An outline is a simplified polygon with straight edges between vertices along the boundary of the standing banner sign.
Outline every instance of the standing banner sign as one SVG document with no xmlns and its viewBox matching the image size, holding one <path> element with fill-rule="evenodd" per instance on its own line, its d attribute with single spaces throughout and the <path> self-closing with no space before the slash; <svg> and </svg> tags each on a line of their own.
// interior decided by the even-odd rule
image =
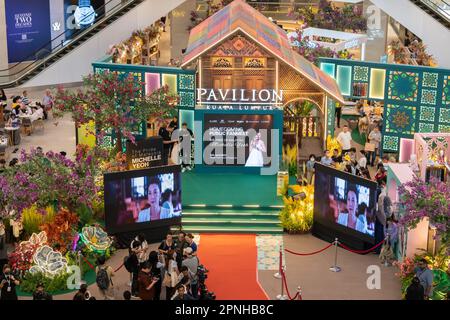
<svg viewBox="0 0 450 320">
<path fill-rule="evenodd" d="M 51 32 L 50 11 L 49 0 L 5 0 L 5 7 L 7 34 L 8 58 L 9 63 L 39 59 L 46 55 L 51 49 L 50 40 L 51 42 Z M 48 47 L 43 47 L 48 43 Z"/>
<path fill-rule="evenodd" d="M 162 156 L 163 152 L 163 141 L 162 137 L 151 137 L 144 140 L 136 141 L 135 145 L 131 141 L 127 141 L 126 155 L 128 168 L 129 170 L 144 169 L 156 166 L 163 166 L 163 160 Z"/>
</svg>

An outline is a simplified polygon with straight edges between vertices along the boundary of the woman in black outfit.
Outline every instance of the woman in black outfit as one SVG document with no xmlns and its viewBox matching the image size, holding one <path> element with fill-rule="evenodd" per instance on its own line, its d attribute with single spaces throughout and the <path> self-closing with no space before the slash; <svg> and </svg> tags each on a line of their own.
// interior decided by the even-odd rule
<svg viewBox="0 0 450 320">
<path fill-rule="evenodd" d="M 158 253 L 155 251 L 151 251 L 149 255 L 148 263 L 149 262 L 151 266 L 151 276 L 159 279 L 157 283 L 155 285 L 155 293 L 154 300 L 160 300 L 160 297 L 162 285 L 161 272 L 161 268 L 159 268 L 163 265 L 159 262 L 158 257 Z"/>
</svg>

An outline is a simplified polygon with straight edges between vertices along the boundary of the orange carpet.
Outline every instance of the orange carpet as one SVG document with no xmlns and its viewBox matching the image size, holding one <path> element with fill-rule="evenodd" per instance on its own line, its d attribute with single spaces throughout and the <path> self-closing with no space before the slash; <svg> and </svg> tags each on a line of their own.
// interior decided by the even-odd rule
<svg viewBox="0 0 450 320">
<path fill-rule="evenodd" d="M 224 234 L 201 234 L 201 237 L 198 254 L 201 263 L 210 271 L 206 283 L 209 291 L 213 291 L 216 294 L 217 300 L 268 300 L 267 296 L 257 281 L 257 256 L 256 235 Z"/>
</svg>

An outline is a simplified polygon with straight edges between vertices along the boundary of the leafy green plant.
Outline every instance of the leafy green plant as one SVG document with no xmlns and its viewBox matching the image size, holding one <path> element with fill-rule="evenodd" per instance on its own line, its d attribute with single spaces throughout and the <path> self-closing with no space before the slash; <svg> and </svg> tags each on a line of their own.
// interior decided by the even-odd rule
<svg viewBox="0 0 450 320">
<path fill-rule="evenodd" d="M 51 278 L 42 273 L 36 273 L 32 274 L 27 272 L 24 276 L 20 285 L 20 290 L 24 292 L 34 292 L 38 283 L 43 283 L 45 290 L 50 293 L 53 293 L 58 291 L 67 290 L 67 280 L 70 275 L 69 273 L 64 273 L 55 276 Z"/>
<path fill-rule="evenodd" d="M 35 204 L 29 208 L 23 210 L 22 215 L 22 222 L 25 234 L 30 237 L 34 233 L 40 233 L 40 226 L 45 223 L 52 221 L 55 215 L 55 211 L 52 206 L 48 206 L 45 210 L 39 210 Z"/>
<path fill-rule="evenodd" d="M 283 149 L 282 160 L 282 166 L 284 170 L 288 171 L 290 176 L 296 176 L 297 174 L 297 150 L 296 146 L 285 145 Z"/>
<path fill-rule="evenodd" d="M 93 211 L 88 207 L 84 205 L 80 205 L 76 211 L 77 216 L 78 214 L 79 219 L 79 223 L 80 227 L 82 227 L 86 225 L 88 225 L 94 222 L 94 218 Z"/>
<path fill-rule="evenodd" d="M 314 195 L 313 186 L 299 186 L 297 185 L 288 187 L 296 194 L 304 192 L 306 196 L 302 199 L 296 199 L 286 196 L 283 198 L 284 206 L 279 215 L 282 227 L 289 232 L 307 232 L 311 229 L 313 222 Z"/>
</svg>

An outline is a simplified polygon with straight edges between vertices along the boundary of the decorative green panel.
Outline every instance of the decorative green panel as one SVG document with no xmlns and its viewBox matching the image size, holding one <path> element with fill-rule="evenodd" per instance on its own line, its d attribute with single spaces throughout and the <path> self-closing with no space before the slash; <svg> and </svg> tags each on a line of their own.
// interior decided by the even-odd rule
<svg viewBox="0 0 450 320">
<path fill-rule="evenodd" d="M 179 92 L 180 100 L 180 101 L 179 105 L 182 106 L 191 107 L 195 107 L 195 96 L 193 92 L 186 92 L 182 91 L 184 92 Z"/>
<path fill-rule="evenodd" d="M 349 67 L 353 68 L 351 84 L 352 88 L 359 86 L 363 83 L 367 83 L 369 89 L 368 100 L 384 100 L 385 106 L 383 121 L 383 138 L 382 147 L 386 151 L 398 152 L 400 138 L 412 138 L 413 132 L 450 132 L 450 70 L 446 69 L 430 67 L 381 63 L 343 59 L 325 58 L 319 58 L 321 65 L 333 65 L 336 70 L 343 67 Z M 366 73 L 368 69 L 368 78 L 366 82 Z M 340 92 L 345 95 L 345 91 Z"/>
<path fill-rule="evenodd" d="M 439 122 L 444 123 L 450 123 L 450 108 L 441 108 L 439 114 Z"/>
<path fill-rule="evenodd" d="M 389 133 L 393 133 L 403 135 L 413 135 L 415 131 L 415 127 L 416 107 L 412 106 L 408 106 L 396 105 L 388 104 L 386 108 L 386 117 L 387 119 L 385 132 Z"/>
<path fill-rule="evenodd" d="M 419 78 L 418 73 L 413 72 L 391 71 L 389 73 L 388 95 L 388 99 L 396 100 L 409 101 L 413 102 L 417 101 L 418 91 L 418 86 Z"/>
<path fill-rule="evenodd" d="M 422 89 L 422 92 L 421 103 L 435 105 L 436 103 L 437 91 L 435 90 L 426 89 Z"/>
<path fill-rule="evenodd" d="M 327 98 L 327 136 L 329 135 L 333 137 L 334 136 L 335 114 L 336 102 L 332 99 L 331 98 Z"/>
<path fill-rule="evenodd" d="M 424 72 L 423 75 L 422 86 L 425 87 L 437 88 L 438 84 L 438 74 L 436 73 Z"/>
<path fill-rule="evenodd" d="M 419 123 L 419 132 L 422 133 L 427 133 L 434 132 L 434 124 L 426 123 Z"/>
<path fill-rule="evenodd" d="M 450 75 L 448 75 L 444 77 L 443 86 L 442 100 L 442 104 L 446 105 L 450 105 Z"/>
<path fill-rule="evenodd" d="M 369 69 L 368 67 L 360 66 L 355 66 L 354 68 L 353 75 L 353 79 L 354 81 L 358 81 L 367 82 L 369 78 Z"/>
<path fill-rule="evenodd" d="M 435 108 L 433 107 L 421 106 L 420 109 L 420 120 L 423 121 L 434 122 L 435 120 Z"/>
<path fill-rule="evenodd" d="M 195 76 L 193 75 L 180 74 L 179 77 L 179 89 L 181 90 L 185 90 L 185 89 L 189 90 L 193 90 L 195 87 Z"/>
<path fill-rule="evenodd" d="M 351 93 L 351 70 L 352 68 L 348 66 L 338 66 L 337 68 L 337 72 L 336 79 L 342 94 L 343 95 L 348 97 Z"/>
<path fill-rule="evenodd" d="M 383 149 L 389 151 L 397 151 L 399 147 L 399 137 L 395 136 L 384 135 L 383 140 Z"/>
<path fill-rule="evenodd" d="M 450 125 L 439 125 L 439 132 L 448 133 L 450 133 Z"/>
</svg>

